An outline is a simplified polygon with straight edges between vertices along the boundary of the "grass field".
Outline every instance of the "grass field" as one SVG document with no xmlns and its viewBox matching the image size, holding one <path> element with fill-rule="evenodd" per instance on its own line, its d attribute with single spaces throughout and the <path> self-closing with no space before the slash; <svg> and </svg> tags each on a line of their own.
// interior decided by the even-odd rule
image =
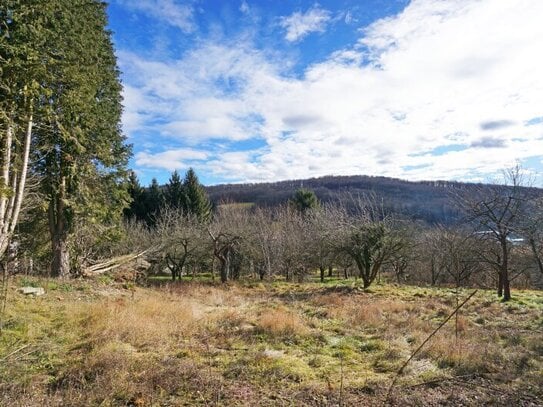
<svg viewBox="0 0 543 407">
<path fill-rule="evenodd" d="M 377 285 L 366 292 L 352 281 L 331 280 L 327 283 L 242 283 L 222 286 L 208 282 L 190 282 L 166 283 L 146 288 L 123 285 L 106 280 L 64 282 L 19 278 L 11 281 L 6 311 L 2 314 L 2 332 L 0 338 L 0 406 L 44 406 L 53 405 L 88 406 L 171 406 L 186 405 L 339 406 L 384 405 L 390 385 L 399 369 L 415 350 L 455 308 L 457 297 L 454 290 L 390 285 Z M 399 375 L 387 403 L 393 405 L 543 405 L 543 291 L 515 291 L 513 301 L 501 304 L 491 291 L 480 291 L 462 308 L 457 323 L 454 317 L 428 342 Z M 17 287 L 29 284 L 45 286 L 46 296 L 34 298 L 17 293 Z M 461 302 L 472 290 L 461 290 L 458 296 Z"/>
</svg>

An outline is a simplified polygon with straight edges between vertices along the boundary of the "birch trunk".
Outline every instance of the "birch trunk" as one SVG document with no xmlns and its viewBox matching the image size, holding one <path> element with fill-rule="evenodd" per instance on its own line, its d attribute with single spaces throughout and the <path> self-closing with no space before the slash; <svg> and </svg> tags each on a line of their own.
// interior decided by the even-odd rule
<svg viewBox="0 0 543 407">
<path fill-rule="evenodd" d="M 13 148 L 14 129 L 12 124 L 8 125 L 2 160 L 2 186 L 3 192 L 0 198 L 0 257 L 3 257 L 9 246 L 9 242 L 15 230 L 23 201 L 26 184 L 28 165 L 33 124 L 33 118 L 31 113 L 27 120 L 26 130 L 22 144 L 22 150 L 13 156 L 12 152 Z M 15 160 L 20 159 L 21 165 L 18 169 Z"/>
</svg>

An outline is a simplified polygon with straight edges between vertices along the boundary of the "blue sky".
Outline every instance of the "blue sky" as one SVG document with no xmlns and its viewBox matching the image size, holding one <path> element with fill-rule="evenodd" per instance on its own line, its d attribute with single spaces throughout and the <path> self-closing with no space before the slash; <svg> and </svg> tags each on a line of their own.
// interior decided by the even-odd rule
<svg viewBox="0 0 543 407">
<path fill-rule="evenodd" d="M 415 180 L 425 179 L 490 180 L 505 168 L 520 162 L 543 185 L 539 173 L 543 173 L 543 23 L 543 0 L 353 0 L 321 1 L 235 0 L 111 0 L 108 11 L 124 87 L 123 129 L 135 149 L 131 165 L 144 185 L 154 177 L 165 183 L 174 169 L 183 172 L 192 166 L 205 184 L 272 181 L 330 175 L 380 175 Z"/>
</svg>

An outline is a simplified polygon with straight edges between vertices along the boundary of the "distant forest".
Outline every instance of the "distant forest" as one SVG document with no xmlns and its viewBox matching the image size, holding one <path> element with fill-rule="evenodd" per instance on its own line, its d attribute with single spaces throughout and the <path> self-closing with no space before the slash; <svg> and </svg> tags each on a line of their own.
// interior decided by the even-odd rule
<svg viewBox="0 0 543 407">
<path fill-rule="evenodd" d="M 294 194 L 297 189 L 304 188 L 312 190 L 321 202 L 325 203 L 341 201 L 346 195 L 350 194 L 355 196 L 372 194 L 380 200 L 385 210 L 410 219 L 422 221 L 431 224 L 440 224 L 449 225 L 460 221 L 462 217 L 462 212 L 455 202 L 455 195 L 462 191 L 463 194 L 472 190 L 477 191 L 482 185 L 447 181 L 426 181 L 412 182 L 393 178 L 358 175 L 359 176 L 329 176 L 300 180 L 294 180 L 268 183 L 226 184 L 205 187 L 212 202 L 216 205 L 222 202 L 251 203 L 263 207 L 275 206 L 286 203 Z"/>
</svg>

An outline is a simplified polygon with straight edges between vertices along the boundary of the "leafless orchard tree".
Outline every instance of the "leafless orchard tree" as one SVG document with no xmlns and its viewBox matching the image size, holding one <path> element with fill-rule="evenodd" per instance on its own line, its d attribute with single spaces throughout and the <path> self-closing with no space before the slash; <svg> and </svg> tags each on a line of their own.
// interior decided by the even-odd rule
<svg viewBox="0 0 543 407">
<path fill-rule="evenodd" d="M 481 271 L 481 264 L 479 260 L 478 249 L 479 247 L 477 239 L 473 234 L 468 231 L 455 228 L 448 228 L 441 226 L 437 230 L 435 246 L 440 252 L 438 267 L 445 272 L 448 277 L 453 280 L 456 286 L 459 287 L 468 284 L 474 275 Z"/>
<path fill-rule="evenodd" d="M 246 242 L 253 267 L 260 280 L 262 280 L 274 274 L 274 269 L 278 267 L 279 246 L 279 228 L 277 222 L 274 220 L 273 211 L 269 209 L 258 208 L 252 213 L 249 225 L 250 229 L 249 238 Z"/>
<path fill-rule="evenodd" d="M 249 209 L 235 204 L 224 204 L 219 206 L 213 220 L 207 228 L 207 232 L 212 242 L 213 252 L 213 256 L 219 261 L 221 282 L 225 283 L 230 279 L 235 279 L 239 278 L 245 257 L 246 253 L 244 243 L 249 240 L 250 226 L 249 228 L 250 216 Z"/>
<path fill-rule="evenodd" d="M 511 253 L 514 235 L 521 232 L 521 226 L 526 214 L 527 203 L 534 197 L 531 189 L 526 187 L 527 181 L 520 167 L 516 167 L 504 171 L 502 185 L 491 185 L 481 186 L 476 195 L 458 197 L 460 203 L 466 212 L 468 221 L 474 224 L 477 229 L 476 234 L 482 239 L 486 239 L 493 243 L 486 245 L 488 250 L 479 252 L 481 259 L 496 271 L 497 277 L 497 294 L 505 301 L 511 300 Z"/>
<path fill-rule="evenodd" d="M 195 215 L 183 213 L 181 209 L 163 208 L 160 216 L 156 224 L 154 232 L 160 242 L 164 262 L 171 274 L 173 282 L 177 278 L 181 279 L 183 273 L 187 267 L 195 267 L 200 259 L 209 249 L 208 241 L 205 226 Z"/>
<path fill-rule="evenodd" d="M 307 217 L 302 215 L 292 208 L 286 206 L 278 209 L 275 215 L 276 225 L 278 229 L 278 266 L 279 270 L 284 276 L 287 281 L 291 281 L 295 277 L 300 281 L 304 279 L 310 267 L 310 253 L 308 241 L 309 238 Z"/>
<path fill-rule="evenodd" d="M 334 242 L 335 232 L 338 222 L 338 212 L 334 206 L 329 205 L 325 205 L 318 208 L 314 208 L 307 215 L 305 220 L 307 229 L 307 242 L 310 265 L 318 269 L 320 274 L 320 281 L 324 283 L 325 275 L 325 271 L 333 269 L 333 264 L 335 252 Z"/>
<path fill-rule="evenodd" d="M 527 246 L 529 249 L 536 271 L 539 275 L 535 278 L 543 288 L 543 197 L 537 197 L 530 202 L 526 211 L 525 221 L 522 224 L 522 234 L 526 241 Z"/>
</svg>

